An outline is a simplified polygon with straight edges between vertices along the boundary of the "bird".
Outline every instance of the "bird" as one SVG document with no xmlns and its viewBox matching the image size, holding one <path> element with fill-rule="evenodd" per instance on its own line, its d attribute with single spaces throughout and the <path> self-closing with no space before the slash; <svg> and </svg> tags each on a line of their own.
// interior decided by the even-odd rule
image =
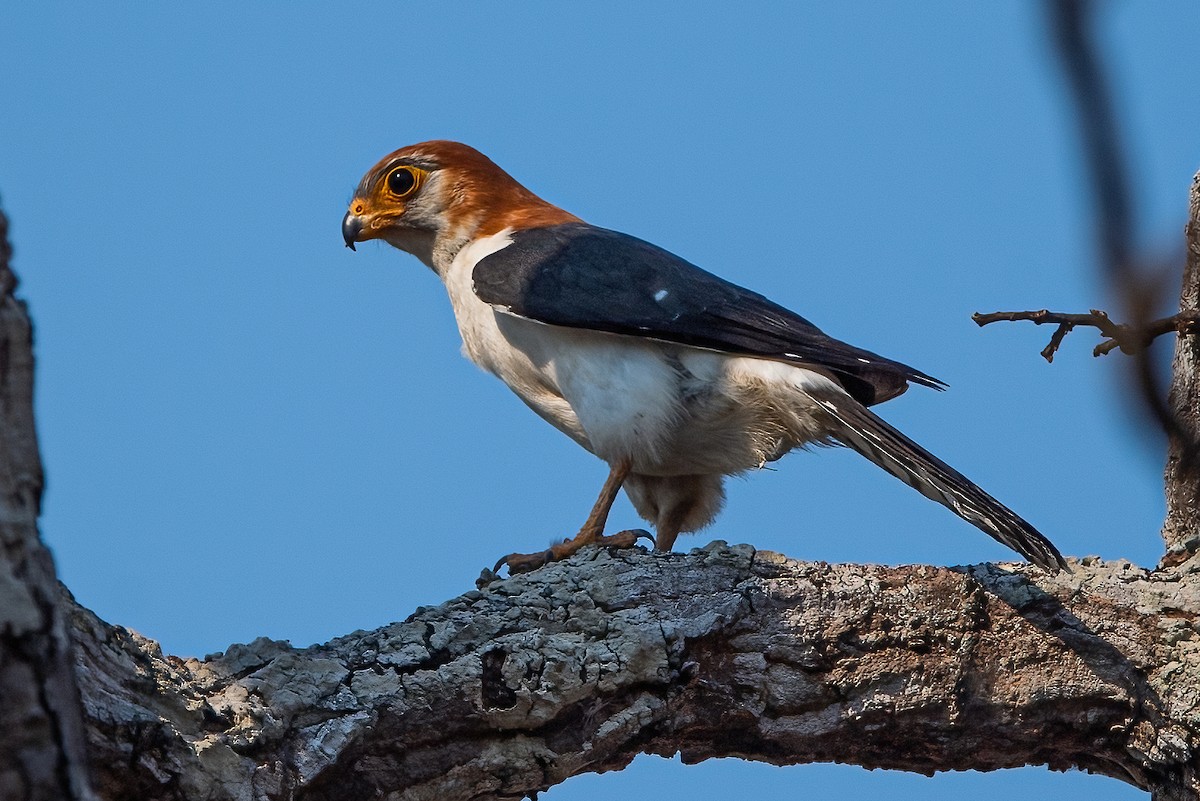
<svg viewBox="0 0 1200 801">
<path fill-rule="evenodd" d="M 609 465 L 599 496 L 576 536 L 540 552 L 507 554 L 495 566 L 518 574 L 568 557 L 587 545 L 633 546 L 645 532 L 633 530 L 604 535 L 609 511 L 622 488 L 641 517 L 653 524 L 655 550 L 670 551 L 679 535 L 709 526 L 724 505 L 724 479 L 761 468 L 798 448 L 822 444 L 848 447 L 1048 572 L 1069 569 L 1058 549 L 1029 523 L 868 408 L 901 395 L 912 384 L 941 390 L 946 384 L 917 369 L 835 339 L 795 312 L 634 236 L 596 226 L 534 194 L 480 151 L 459 142 L 436 140 L 402 147 L 379 160 L 360 180 L 341 223 L 345 246 L 378 239 L 418 258 L 444 282 L 462 340 L 464 356 L 505 383 L 537 415 Z"/>
</svg>

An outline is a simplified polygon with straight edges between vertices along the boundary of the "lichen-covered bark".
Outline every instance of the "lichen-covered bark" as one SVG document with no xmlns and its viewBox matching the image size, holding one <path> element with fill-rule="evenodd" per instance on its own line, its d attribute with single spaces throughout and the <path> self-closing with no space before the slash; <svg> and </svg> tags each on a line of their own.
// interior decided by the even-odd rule
<svg viewBox="0 0 1200 801">
<path fill-rule="evenodd" d="M 730 755 L 782 764 L 830 760 L 924 772 L 1042 764 L 1059 769 L 1077 766 L 1145 787 L 1197 788 L 1195 751 L 1200 724 L 1197 564 L 1154 574 L 1125 563 L 1088 563 L 1053 578 L 1030 568 L 979 567 L 959 569 L 812 564 L 721 542 L 686 555 L 587 550 L 569 561 L 485 586 L 394 625 L 302 650 L 264 639 L 204 661 L 164 658 L 155 644 L 76 609 L 81 679 L 97 785 L 105 798 L 318 799 L 437 799 L 518 798 L 579 773 L 622 768 L 638 753 L 682 754 L 685 762 Z"/>
<path fill-rule="evenodd" d="M 1200 549 L 1200 453 L 1194 454 L 1190 460 L 1186 456 L 1192 444 L 1200 440 L 1200 336 L 1182 336 L 1176 340 L 1169 403 L 1183 432 L 1190 440 L 1176 436 L 1170 438 L 1165 478 L 1167 513 L 1162 533 L 1167 546 L 1164 562 L 1169 564 L 1186 558 Z M 1182 283 L 1180 305 L 1181 312 L 1200 310 L 1200 173 L 1196 174 L 1191 187 L 1189 219 L 1186 230 L 1187 259 Z"/>
<path fill-rule="evenodd" d="M 63 612 L 58 605 L 58 589 L 52 559 L 38 537 L 37 518 L 42 486 L 42 472 L 33 419 L 33 364 L 31 327 L 24 304 L 13 296 L 17 281 L 10 269 L 6 218 L 0 212 L 0 798 L 23 801 L 89 798 L 85 779 L 81 721 Z"/>
</svg>

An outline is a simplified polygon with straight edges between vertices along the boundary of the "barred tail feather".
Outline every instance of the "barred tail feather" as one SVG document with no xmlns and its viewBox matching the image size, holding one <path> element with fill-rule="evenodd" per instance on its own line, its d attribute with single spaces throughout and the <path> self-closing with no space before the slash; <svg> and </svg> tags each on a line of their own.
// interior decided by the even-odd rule
<svg viewBox="0 0 1200 801">
<path fill-rule="evenodd" d="M 1054 545 L 1031 525 L 955 470 L 863 406 L 849 398 L 834 400 L 817 398 L 817 402 L 831 415 L 836 424 L 835 439 L 853 449 L 927 497 L 943 505 L 987 534 L 1047 571 L 1069 570 L 1067 563 Z"/>
</svg>

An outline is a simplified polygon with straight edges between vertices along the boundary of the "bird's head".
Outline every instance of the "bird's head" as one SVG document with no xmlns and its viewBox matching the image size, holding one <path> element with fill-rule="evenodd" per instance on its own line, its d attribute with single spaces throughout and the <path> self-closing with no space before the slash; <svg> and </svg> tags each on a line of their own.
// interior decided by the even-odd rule
<svg viewBox="0 0 1200 801">
<path fill-rule="evenodd" d="M 419 258 L 436 269 L 442 268 L 466 242 L 507 229 L 524 229 L 577 221 L 578 218 L 537 197 L 480 152 L 464 144 L 448 141 L 431 141 L 402 148 L 383 158 L 362 177 L 341 226 L 346 245 L 353 250 L 356 242 L 379 238 Z"/>
</svg>

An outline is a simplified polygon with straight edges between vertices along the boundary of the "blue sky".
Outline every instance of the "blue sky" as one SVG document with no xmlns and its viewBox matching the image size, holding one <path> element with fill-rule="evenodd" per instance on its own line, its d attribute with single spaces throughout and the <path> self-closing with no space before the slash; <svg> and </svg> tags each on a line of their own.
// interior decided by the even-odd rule
<svg viewBox="0 0 1200 801">
<path fill-rule="evenodd" d="M 639 235 L 795 309 L 837 337 L 914 365 L 950 383 L 945 394 L 915 388 L 880 413 L 1028 518 L 1068 553 L 1154 564 L 1160 552 L 1162 443 L 1130 409 L 1120 357 L 1091 358 L 1092 333 L 1073 333 L 1053 366 L 1037 357 L 1050 332 L 1026 324 L 976 329 L 969 314 L 999 309 L 1112 307 L 1097 279 L 1085 187 L 1070 110 L 1042 35 L 1040 7 L 1029 2 L 809 3 L 755 9 L 733 4 L 414 4 L 85 7 L 54 3 L 13 6 L 0 29 L 0 192 L 37 333 L 39 427 L 49 481 L 42 527 L 64 579 L 83 604 L 184 654 L 204 654 L 263 634 L 302 645 L 389 622 L 463 592 L 502 553 L 533 550 L 577 529 L 606 473 L 603 465 L 536 418 L 503 387 L 458 356 L 458 337 L 439 283 L 414 259 L 377 243 L 346 251 L 338 225 L 358 177 L 387 151 L 428 138 L 456 138 L 480 148 L 536 192 L 595 223 Z M 1001 546 L 848 451 L 797 454 L 730 487 L 728 509 L 712 529 L 678 543 L 683 549 L 721 538 L 812 560 L 955 564 L 1010 558 Z M 1105 3 L 1101 27 L 1133 156 L 1142 242 L 1159 254 L 1179 249 L 1200 121 L 1191 53 L 1200 5 Z M 1115 781 L 1036 769 L 927 778 L 828 765 L 779 769 L 724 760 L 690 768 L 644 757 L 621 775 L 579 777 L 543 796 L 556 801 L 673 791 L 696 799 L 794 797 L 800 790 L 850 797 L 957 798 L 966 793 L 1026 792 L 1095 800 L 1141 797 Z M 639 524 L 622 498 L 613 525 Z"/>
</svg>

